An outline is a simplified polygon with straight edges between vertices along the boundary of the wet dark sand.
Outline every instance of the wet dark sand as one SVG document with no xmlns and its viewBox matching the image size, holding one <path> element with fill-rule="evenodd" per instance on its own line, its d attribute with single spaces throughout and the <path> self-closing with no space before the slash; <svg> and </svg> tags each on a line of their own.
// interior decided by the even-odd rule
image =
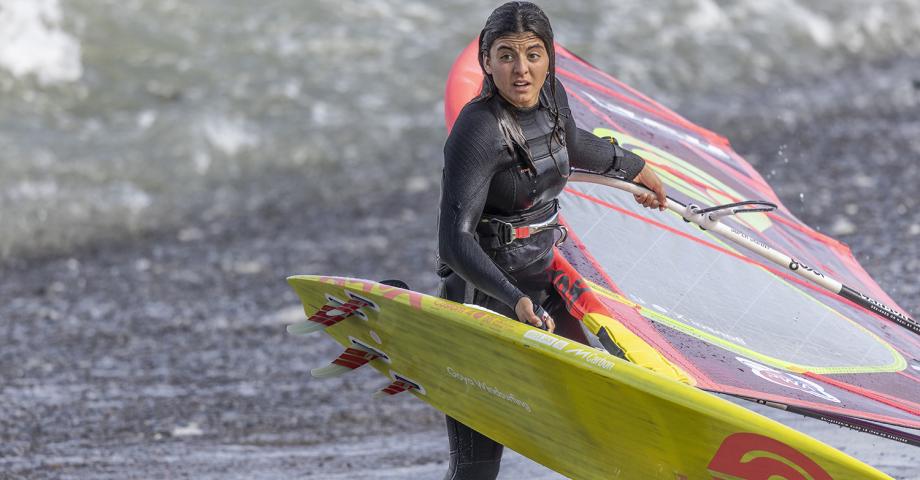
<svg viewBox="0 0 920 480">
<path fill-rule="evenodd" d="M 440 478 L 447 463 L 442 415 L 413 397 L 373 400 L 370 395 L 385 382 L 370 370 L 323 382 L 309 379 L 309 370 L 331 359 L 339 347 L 321 334 L 306 338 L 287 335 L 283 327 L 303 314 L 283 278 L 294 273 L 328 273 L 376 279 L 403 278 L 415 289 L 432 293 L 437 184 L 434 178 L 430 186 L 410 193 L 360 194 L 352 204 L 321 201 L 291 183 L 275 185 L 278 197 L 240 216 L 209 221 L 48 258 L 10 259 L 0 269 L 0 375 L 0 478 L 382 478 Z M 915 315 L 920 312 L 920 200 L 915 187 L 920 184 L 920 121 L 910 75 L 917 63 L 889 64 L 880 81 L 873 72 L 849 71 L 853 85 L 868 85 L 868 104 L 852 91 L 827 92 L 820 83 L 736 98 L 730 111 L 716 112 L 687 102 L 685 115 L 727 134 L 739 152 L 748 156 L 773 184 L 783 201 L 804 221 L 849 243 L 860 261 L 899 304 Z M 770 410 L 774 416 L 900 478 L 919 478 L 920 450 Z M 501 478 L 560 478 L 540 466 L 510 452 Z M 841 106 L 839 96 L 850 95 L 856 103 Z"/>
</svg>

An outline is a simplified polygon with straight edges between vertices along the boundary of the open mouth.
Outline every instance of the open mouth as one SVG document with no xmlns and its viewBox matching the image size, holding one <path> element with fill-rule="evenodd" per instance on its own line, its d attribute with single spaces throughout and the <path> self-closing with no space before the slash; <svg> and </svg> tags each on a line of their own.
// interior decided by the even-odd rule
<svg viewBox="0 0 920 480">
<path fill-rule="evenodd" d="M 517 81 L 513 83 L 513 86 L 515 90 L 525 91 L 530 87 L 531 83 L 526 81 Z"/>
</svg>

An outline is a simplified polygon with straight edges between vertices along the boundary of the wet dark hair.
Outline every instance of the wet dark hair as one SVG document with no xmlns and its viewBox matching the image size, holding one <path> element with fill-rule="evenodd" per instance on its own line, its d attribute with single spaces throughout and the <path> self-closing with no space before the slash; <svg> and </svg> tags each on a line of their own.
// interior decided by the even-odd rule
<svg viewBox="0 0 920 480">
<path fill-rule="evenodd" d="M 543 43 L 549 57 L 549 66 L 548 75 L 545 81 L 549 83 L 551 106 L 550 111 L 554 121 L 553 128 L 554 134 L 550 136 L 550 143 L 553 138 L 564 144 L 564 135 L 558 107 L 556 103 L 556 90 L 554 36 L 550 21 L 542 9 L 533 3 L 522 1 L 512 1 L 504 4 L 495 9 L 488 18 L 479 36 L 478 60 L 484 75 L 482 89 L 479 96 L 475 98 L 473 102 L 488 100 L 497 94 L 498 90 L 491 75 L 485 71 L 484 57 L 488 55 L 493 43 L 499 38 L 510 34 L 531 33 L 537 36 Z M 513 157 L 516 151 L 522 154 L 531 172 L 535 174 L 536 170 L 526 142 L 524 134 L 513 112 L 502 102 L 492 102 L 493 109 L 506 144 Z"/>
</svg>

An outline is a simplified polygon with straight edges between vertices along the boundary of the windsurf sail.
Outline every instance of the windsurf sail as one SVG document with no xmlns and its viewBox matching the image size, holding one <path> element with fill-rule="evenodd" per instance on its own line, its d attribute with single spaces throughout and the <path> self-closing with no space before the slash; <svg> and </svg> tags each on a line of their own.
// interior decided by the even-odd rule
<svg viewBox="0 0 920 480">
<path fill-rule="evenodd" d="M 556 44 L 557 75 L 566 87 L 572 112 L 579 126 L 600 136 L 614 136 L 622 146 L 642 156 L 656 170 L 677 203 L 711 213 L 723 206 L 755 200 L 777 206 L 737 215 L 717 215 L 719 223 L 749 240 L 747 245 L 689 222 L 679 212 L 652 212 L 636 204 L 632 196 L 605 185 L 571 182 L 561 196 L 562 216 L 571 240 L 564 243 L 560 252 L 580 274 L 610 316 L 679 369 L 696 387 L 753 401 L 920 446 L 920 337 L 911 328 L 912 321 L 860 266 L 846 245 L 807 226 L 788 211 L 758 172 L 733 150 L 726 138 L 696 125 Z M 449 130 L 464 104 L 479 93 L 482 79 L 474 42 L 457 58 L 447 83 L 445 114 Z M 848 287 L 849 296 L 831 292 L 808 277 L 816 272 Z M 789 265 L 777 264 L 776 258 L 789 258 Z M 786 255 L 772 259 L 768 251 Z"/>
</svg>

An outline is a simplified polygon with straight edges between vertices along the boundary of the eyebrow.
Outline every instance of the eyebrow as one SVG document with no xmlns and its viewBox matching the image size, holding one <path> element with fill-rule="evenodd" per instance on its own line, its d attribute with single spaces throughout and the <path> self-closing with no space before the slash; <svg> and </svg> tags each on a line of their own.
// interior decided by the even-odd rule
<svg viewBox="0 0 920 480">
<path fill-rule="evenodd" d="M 545 46 L 543 44 L 538 42 L 539 43 L 534 43 L 526 47 L 526 51 L 534 48 L 540 48 Z M 498 51 L 499 50 L 503 49 L 514 50 L 513 48 L 505 44 L 502 44 L 497 47 Z"/>
</svg>

